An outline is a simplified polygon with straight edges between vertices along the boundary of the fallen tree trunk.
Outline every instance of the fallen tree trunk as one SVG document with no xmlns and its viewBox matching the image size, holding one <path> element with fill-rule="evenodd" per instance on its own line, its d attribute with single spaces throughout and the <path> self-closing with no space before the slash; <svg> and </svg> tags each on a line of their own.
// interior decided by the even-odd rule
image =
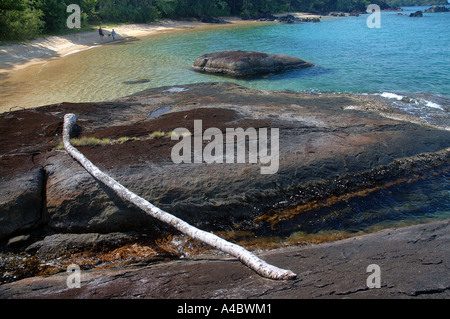
<svg viewBox="0 0 450 319">
<path fill-rule="evenodd" d="M 160 209 L 141 197 L 132 192 L 103 172 L 91 162 L 86 157 L 70 144 L 70 133 L 76 122 L 76 116 L 73 114 L 67 114 L 64 118 L 63 141 L 66 151 L 76 160 L 95 178 L 109 187 L 121 198 L 132 203 L 151 216 L 170 225 L 184 234 L 231 255 L 237 258 L 244 264 L 260 275 L 267 278 L 278 280 L 294 279 L 297 275 L 290 270 L 286 270 L 270 265 L 242 247 L 238 245 L 231 243 L 211 233 L 199 229 L 172 215 Z"/>
</svg>

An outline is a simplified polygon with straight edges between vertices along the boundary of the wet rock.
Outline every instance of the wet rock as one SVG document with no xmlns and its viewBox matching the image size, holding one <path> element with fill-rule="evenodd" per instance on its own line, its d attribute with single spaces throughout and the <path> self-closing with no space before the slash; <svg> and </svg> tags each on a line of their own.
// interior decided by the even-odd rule
<svg viewBox="0 0 450 319">
<path fill-rule="evenodd" d="M 331 12 L 327 15 L 335 17 L 345 17 L 346 15 L 346 13 L 342 12 Z"/>
<path fill-rule="evenodd" d="M 0 193 L 0 239 L 6 238 L 15 233 L 31 229 L 42 223 L 42 211 L 44 203 L 45 183 L 45 173 L 43 169 L 34 167 L 28 170 L 7 178 L 0 179 L 0 187 L 2 191 Z M 20 157 L 15 157 L 16 161 Z"/>
<path fill-rule="evenodd" d="M 282 16 L 278 18 L 279 22 L 288 24 L 299 23 L 303 21 L 301 19 L 296 17 L 292 15 L 285 15 L 287 16 Z"/>
<path fill-rule="evenodd" d="M 410 14 L 410 17 L 423 17 L 423 12 L 421 11 L 417 11 L 415 12 Z"/>
<path fill-rule="evenodd" d="M 86 234 L 56 234 L 47 236 L 42 240 L 36 242 L 26 248 L 25 251 L 30 254 L 36 255 L 40 257 L 49 258 L 75 253 L 82 251 L 98 251 L 103 248 L 114 249 L 114 247 L 118 247 L 122 246 L 126 243 L 131 242 L 137 237 L 131 234 L 119 233 L 102 234 L 94 233 L 88 233 Z"/>
<path fill-rule="evenodd" d="M 299 18 L 292 15 L 285 15 L 287 16 L 282 16 L 276 19 L 279 21 L 279 22 L 287 24 L 301 23 L 304 22 L 312 22 L 316 23 L 321 21 L 320 20 L 319 18 L 308 18 L 310 17 L 303 18 Z"/>
<path fill-rule="evenodd" d="M 221 51 L 203 55 L 196 60 L 192 68 L 195 71 L 237 77 L 256 76 L 271 73 L 276 73 L 283 72 L 294 69 L 311 68 L 313 64 L 294 57 L 277 54 L 269 54 L 257 52 L 241 51 Z"/>
<path fill-rule="evenodd" d="M 219 24 L 229 24 L 229 22 L 224 20 L 215 18 L 208 16 L 201 16 L 199 20 L 204 23 Z"/>
<path fill-rule="evenodd" d="M 301 22 L 310 22 L 317 23 L 321 21 L 320 18 L 311 18 L 305 17 L 307 18 L 301 18 Z"/>
<path fill-rule="evenodd" d="M 430 7 L 431 8 L 425 10 L 424 12 L 426 13 L 430 13 L 445 12 L 450 12 L 450 9 L 444 6 L 434 6 Z"/>
<path fill-rule="evenodd" d="M 242 17 L 242 20 L 250 20 L 267 21 L 274 21 L 278 18 L 277 17 L 269 13 L 260 13 L 256 15 L 251 15 Z"/>
</svg>

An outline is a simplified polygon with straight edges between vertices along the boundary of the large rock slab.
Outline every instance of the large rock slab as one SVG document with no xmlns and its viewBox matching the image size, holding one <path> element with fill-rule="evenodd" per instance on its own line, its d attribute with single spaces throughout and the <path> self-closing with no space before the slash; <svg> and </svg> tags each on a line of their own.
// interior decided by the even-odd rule
<svg viewBox="0 0 450 319">
<path fill-rule="evenodd" d="M 0 115 L 1 185 L 0 219 L 2 224 L 0 237 L 5 239 L 38 227 L 47 227 L 54 232 L 91 233 L 103 233 L 137 231 L 159 232 L 164 227 L 144 213 L 121 200 L 103 185 L 94 179 L 64 151 L 55 147 L 60 143 L 63 117 L 66 113 L 76 113 L 82 132 L 80 136 L 123 141 L 98 145 L 78 146 L 79 150 L 104 171 L 134 192 L 162 208 L 201 228 L 212 230 L 270 228 L 276 219 L 274 207 L 278 210 L 310 201 L 319 200 L 386 184 L 393 180 L 424 174 L 428 168 L 448 164 L 448 148 L 450 144 L 450 132 L 399 120 L 390 119 L 379 114 L 381 109 L 384 113 L 395 112 L 387 106 L 364 96 L 326 94 L 314 95 L 291 92 L 272 92 L 246 88 L 230 83 L 204 83 L 151 89 L 136 95 L 110 102 L 77 104 L 65 103 Z M 194 120 L 202 120 L 202 133 L 208 128 L 216 128 L 223 132 L 228 128 L 279 128 L 279 167 L 275 174 L 263 175 L 260 170 L 268 164 L 236 163 L 227 164 L 193 163 L 174 164 L 170 153 L 178 142 L 170 139 L 167 135 L 178 127 L 194 132 Z M 151 137 L 153 132 L 164 132 L 163 136 Z M 209 141 L 203 139 L 201 146 L 205 148 Z"/>
<path fill-rule="evenodd" d="M 450 221 L 425 224 L 398 229 L 389 229 L 376 233 L 332 243 L 261 253 L 261 257 L 273 264 L 293 270 L 298 274 L 296 280 L 284 281 L 271 281 L 259 276 L 234 259 L 222 258 L 218 259 L 212 256 L 204 256 L 199 260 L 185 260 L 149 266 L 90 270 L 82 270 L 80 289 L 69 289 L 66 282 L 69 275 L 65 272 L 53 276 L 29 278 L 0 286 L 0 298 L 11 299 L 36 298 L 61 299 L 161 299 L 259 299 L 293 299 L 283 307 L 274 307 L 272 313 L 288 315 L 298 308 L 298 299 L 322 298 L 345 299 L 377 298 L 402 299 L 448 299 L 450 295 L 450 278 L 448 274 L 450 263 L 448 248 L 450 237 Z M 380 268 L 380 288 L 368 288 L 367 279 L 373 273 L 367 271 L 368 266 L 376 263 Z M 165 310 L 174 312 L 186 301 L 169 303 Z M 161 306 L 161 300 L 156 300 L 155 307 Z"/>
<path fill-rule="evenodd" d="M 204 54 L 196 60 L 192 68 L 194 71 L 238 77 L 256 76 L 271 73 L 278 73 L 296 69 L 301 69 L 314 66 L 314 64 L 302 60 L 298 58 L 279 54 L 270 54 L 258 52 L 236 50 L 238 51 L 223 51 Z"/>
</svg>

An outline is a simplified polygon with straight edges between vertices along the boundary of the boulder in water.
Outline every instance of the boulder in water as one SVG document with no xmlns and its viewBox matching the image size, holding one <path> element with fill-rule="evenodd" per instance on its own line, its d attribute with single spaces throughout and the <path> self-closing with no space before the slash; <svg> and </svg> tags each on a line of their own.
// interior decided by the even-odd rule
<svg viewBox="0 0 450 319">
<path fill-rule="evenodd" d="M 284 72 L 289 70 L 307 68 L 315 65 L 298 58 L 279 54 L 270 54 L 258 52 L 236 50 L 238 51 L 220 51 L 203 55 L 196 60 L 193 66 L 194 71 L 210 73 L 239 77 L 253 76 L 271 73 L 275 73 Z"/>
<path fill-rule="evenodd" d="M 410 14 L 410 17 L 423 17 L 423 15 L 422 11 L 417 11 L 415 12 Z"/>
</svg>

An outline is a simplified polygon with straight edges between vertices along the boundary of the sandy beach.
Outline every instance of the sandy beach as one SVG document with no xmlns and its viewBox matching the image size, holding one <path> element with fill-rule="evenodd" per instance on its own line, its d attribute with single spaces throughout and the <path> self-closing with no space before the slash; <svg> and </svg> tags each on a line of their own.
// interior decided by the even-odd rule
<svg viewBox="0 0 450 319">
<path fill-rule="evenodd" d="M 177 30 L 183 30 L 202 27 L 225 27 L 237 24 L 247 24 L 260 23 L 262 22 L 251 20 L 243 20 L 238 17 L 225 17 L 220 19 L 227 21 L 230 24 L 214 24 L 204 23 L 195 20 L 187 21 L 166 20 L 144 24 L 133 24 L 104 28 L 105 36 L 102 40 L 97 31 L 92 31 L 66 35 L 45 37 L 22 43 L 16 44 L 8 44 L 0 46 L 0 79 L 9 72 L 18 70 L 35 64 L 42 63 L 56 57 L 60 57 L 96 46 L 103 45 L 114 42 L 110 35 L 113 28 L 117 34 L 116 41 L 121 41 L 139 38 L 143 38 L 157 34 Z M 318 18 L 319 16 L 306 13 L 296 12 L 291 14 L 298 18 Z M 281 16 L 286 14 L 280 14 L 276 16 Z"/>
<path fill-rule="evenodd" d="M 0 46 L 0 76 L 12 71 L 16 71 L 27 67 L 33 65 L 46 62 L 50 59 L 60 57 L 96 46 L 103 45 L 114 42 L 110 35 L 112 28 L 104 28 L 105 37 L 101 39 L 97 31 L 82 32 L 73 34 L 58 36 L 51 36 L 43 38 L 39 38 L 28 42 L 16 44 L 9 44 Z M 113 28 L 117 35 L 115 41 L 121 41 L 150 36 L 158 33 L 197 27 L 205 24 L 197 21 L 177 21 L 168 20 L 164 21 L 146 24 L 139 24 L 121 25 Z"/>
<path fill-rule="evenodd" d="M 50 62 L 60 65 L 65 68 L 62 58 L 69 55 L 87 50 L 127 41 L 145 38 L 169 32 L 177 32 L 201 28 L 221 28 L 238 24 L 253 24 L 258 22 L 252 21 L 244 21 L 239 18 L 227 18 L 228 24 L 209 24 L 198 21 L 181 21 L 167 20 L 145 24 L 137 24 L 121 25 L 114 27 L 102 27 L 105 37 L 101 38 L 96 30 L 67 35 L 43 37 L 23 43 L 0 45 L 0 80 L 7 89 L 0 93 L 0 113 L 24 108 L 37 107 L 46 104 L 52 103 L 52 101 L 46 102 L 38 101 L 35 95 L 26 93 L 41 85 L 42 79 L 38 80 L 36 75 L 40 72 L 40 68 Z M 115 42 L 111 36 L 112 28 L 116 33 Z M 57 78 L 47 78 L 48 82 L 57 81 Z"/>
</svg>

